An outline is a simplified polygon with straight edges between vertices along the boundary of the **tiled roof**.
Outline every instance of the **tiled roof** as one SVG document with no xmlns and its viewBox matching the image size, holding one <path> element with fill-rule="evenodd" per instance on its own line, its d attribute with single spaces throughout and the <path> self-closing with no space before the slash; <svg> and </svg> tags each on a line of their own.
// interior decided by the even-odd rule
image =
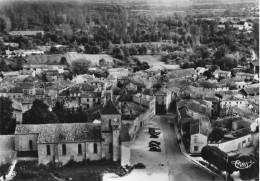
<svg viewBox="0 0 260 181">
<path fill-rule="evenodd" d="M 187 109 L 184 105 L 184 107 L 182 107 L 178 109 L 180 113 L 182 119 L 183 118 L 191 118 L 187 113 Z"/>
<path fill-rule="evenodd" d="M 133 95 L 125 94 L 121 96 L 118 101 L 122 102 L 129 101 L 127 102 L 132 101 L 133 101 Z"/>
<path fill-rule="evenodd" d="M 236 72 L 236 76 L 243 76 L 254 77 L 256 75 L 254 74 L 246 73 L 242 72 L 238 72 L 237 74 Z"/>
<path fill-rule="evenodd" d="M 246 88 L 242 89 L 243 92 L 244 90 L 247 95 L 252 94 L 259 93 L 259 87 L 244 87 Z"/>
<path fill-rule="evenodd" d="M 221 143 L 233 140 L 247 135 L 251 134 L 251 130 L 247 128 L 242 128 L 244 129 L 240 129 L 236 131 L 232 131 L 224 135 L 224 139 L 223 137 L 218 143 Z"/>
<path fill-rule="evenodd" d="M 105 115 L 108 114 L 121 114 L 117 108 L 116 108 L 115 104 L 111 101 L 110 101 L 108 102 L 107 102 L 105 106 L 102 108 L 101 113 L 101 114 Z"/>
<path fill-rule="evenodd" d="M 259 66 L 259 61 L 255 61 L 257 62 L 250 62 L 255 66 Z"/>
<path fill-rule="evenodd" d="M 193 68 L 188 68 L 190 69 L 186 69 L 176 70 L 168 72 L 167 76 L 169 79 L 174 78 L 179 78 L 187 76 L 196 75 L 197 75 L 197 73 L 195 69 Z"/>
<path fill-rule="evenodd" d="M 32 125 L 26 124 L 28 125 L 17 125 L 15 132 L 15 134 L 39 134 L 38 141 L 38 143 L 51 143 L 70 142 L 91 141 L 100 141 L 101 139 L 101 125 L 99 124 L 87 123 L 65 123 L 63 124 L 48 124 Z"/>
<path fill-rule="evenodd" d="M 227 74 L 225 75 L 232 73 L 229 71 L 216 70 L 213 74 L 213 75 L 220 74 Z"/>
</svg>

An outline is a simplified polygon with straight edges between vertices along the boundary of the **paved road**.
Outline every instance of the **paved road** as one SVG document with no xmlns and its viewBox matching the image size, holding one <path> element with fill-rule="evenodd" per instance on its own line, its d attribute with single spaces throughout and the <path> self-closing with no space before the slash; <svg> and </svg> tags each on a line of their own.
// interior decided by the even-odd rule
<svg viewBox="0 0 260 181">
<path fill-rule="evenodd" d="M 166 155 L 168 162 L 168 166 L 171 173 L 171 179 L 169 180 L 178 181 L 209 181 L 213 180 L 212 176 L 212 175 L 207 172 L 187 159 L 181 152 L 178 143 L 177 145 L 177 140 L 176 135 L 173 128 L 169 126 L 168 119 L 170 118 L 164 117 L 158 117 L 158 126 L 161 128 L 165 142 L 165 149 Z M 216 178 L 214 180 L 218 180 L 221 178 Z"/>
</svg>

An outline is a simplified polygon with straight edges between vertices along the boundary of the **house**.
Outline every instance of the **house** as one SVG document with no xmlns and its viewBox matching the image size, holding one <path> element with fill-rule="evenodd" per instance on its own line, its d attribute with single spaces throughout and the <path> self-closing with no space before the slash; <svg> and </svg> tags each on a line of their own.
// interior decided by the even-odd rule
<svg viewBox="0 0 260 181">
<path fill-rule="evenodd" d="M 17 99 L 12 99 L 12 103 L 13 101 L 12 106 L 13 110 L 12 114 L 13 112 L 13 117 L 16 121 L 17 124 L 22 123 L 22 113 L 23 115 L 22 103 L 16 100 Z"/>
<path fill-rule="evenodd" d="M 172 99 L 171 92 L 166 89 L 159 89 L 159 90 L 155 92 L 154 96 L 156 97 L 156 105 L 161 106 L 163 106 L 166 111 L 169 109 L 171 102 Z"/>
<path fill-rule="evenodd" d="M 228 107 L 235 107 L 233 106 L 243 107 L 247 105 L 248 105 L 248 101 L 244 99 L 242 99 L 233 95 L 232 96 L 225 98 L 227 99 L 222 99 L 221 104 L 220 102 L 220 106 L 221 108 Z"/>
<path fill-rule="evenodd" d="M 19 73 L 18 71 L 11 71 L 9 72 L 1 72 L 4 78 L 13 78 L 18 77 Z"/>
<path fill-rule="evenodd" d="M 83 92 L 81 95 L 80 99 L 81 105 L 83 109 L 86 108 L 88 109 L 93 107 L 96 104 L 100 104 L 101 102 L 101 94 L 94 92 Z"/>
<path fill-rule="evenodd" d="M 213 74 L 213 75 L 215 79 L 219 79 L 220 77 L 225 78 L 230 78 L 231 76 L 231 72 L 229 71 L 216 70 Z"/>
<path fill-rule="evenodd" d="M 152 114 L 150 115 L 155 115 L 156 105 L 156 98 L 153 96 L 148 95 L 146 94 L 138 93 L 134 95 L 133 98 L 133 102 L 140 104 L 140 105 L 148 107 L 149 109 L 148 111 Z"/>
<path fill-rule="evenodd" d="M 209 70 L 203 67 L 197 67 L 196 70 L 198 75 L 203 75 L 205 71 Z"/>
<path fill-rule="evenodd" d="M 188 108 L 182 105 L 183 106 L 178 105 L 178 102 L 177 104 L 177 109 L 176 114 L 177 112 L 177 117 L 178 125 L 183 126 L 189 123 L 193 120 L 191 116 L 188 113 Z"/>
<path fill-rule="evenodd" d="M 209 117 L 211 117 L 212 114 L 213 106 L 212 102 L 204 100 L 196 99 L 198 100 L 191 100 L 191 101 L 187 103 L 186 107 L 190 110 L 200 113 L 202 113 Z"/>
<path fill-rule="evenodd" d="M 245 82 L 256 80 L 258 79 L 258 75 L 257 74 L 253 74 L 241 72 L 240 72 L 236 73 L 236 74 L 235 78 L 238 79 L 242 80 L 243 81 L 247 81 Z"/>
<path fill-rule="evenodd" d="M 250 62 L 250 68 L 254 70 L 254 74 L 260 73 L 259 72 L 259 59 L 258 61 Z"/>
<path fill-rule="evenodd" d="M 184 69 L 176 70 L 168 72 L 166 76 L 167 76 L 168 79 L 185 78 L 186 78 L 190 77 L 194 79 L 195 80 L 197 76 L 197 72 L 194 68 L 190 68 L 188 69 Z"/>
<path fill-rule="evenodd" d="M 259 95 L 259 84 L 251 84 L 253 85 L 249 85 L 243 88 L 243 89 L 239 91 L 242 95 L 247 97 L 250 96 L 254 96 Z"/>
<path fill-rule="evenodd" d="M 237 151 L 242 148 L 245 147 L 249 146 L 251 143 L 251 130 L 247 128 L 246 128 L 235 131 L 232 131 L 224 135 L 224 139 L 223 137 L 218 143 L 209 143 L 210 146 L 216 146 L 223 151 L 227 153 L 234 151 Z"/>
<path fill-rule="evenodd" d="M 109 77 L 119 78 L 124 76 L 128 76 L 129 72 L 128 69 L 122 68 L 110 68 L 112 69 L 108 69 L 109 75 Z"/>
<path fill-rule="evenodd" d="M 11 31 L 10 30 L 9 35 L 14 36 L 35 36 L 39 34 L 44 35 L 44 31 Z"/>
<path fill-rule="evenodd" d="M 192 120 L 190 123 L 190 153 L 193 154 L 200 153 L 203 147 L 207 145 L 208 135 L 208 130 L 209 126 L 205 126 L 200 119 L 195 119 L 197 120 Z"/>
</svg>

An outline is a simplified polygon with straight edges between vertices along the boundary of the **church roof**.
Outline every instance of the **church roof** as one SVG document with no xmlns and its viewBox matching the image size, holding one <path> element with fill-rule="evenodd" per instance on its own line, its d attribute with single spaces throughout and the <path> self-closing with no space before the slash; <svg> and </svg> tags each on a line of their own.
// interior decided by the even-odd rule
<svg viewBox="0 0 260 181">
<path fill-rule="evenodd" d="M 23 125 L 24 124 L 17 125 L 15 132 L 15 134 L 39 134 L 38 139 L 38 143 L 54 143 L 69 142 L 90 141 L 97 141 L 101 140 L 101 128 L 100 124 L 86 123 L 65 123 L 61 124 L 45 124 L 33 125 L 29 124 Z"/>
<path fill-rule="evenodd" d="M 111 101 L 107 102 L 106 104 L 101 111 L 101 114 L 105 115 L 106 114 L 121 114 L 117 108 L 116 108 L 115 104 Z"/>
</svg>

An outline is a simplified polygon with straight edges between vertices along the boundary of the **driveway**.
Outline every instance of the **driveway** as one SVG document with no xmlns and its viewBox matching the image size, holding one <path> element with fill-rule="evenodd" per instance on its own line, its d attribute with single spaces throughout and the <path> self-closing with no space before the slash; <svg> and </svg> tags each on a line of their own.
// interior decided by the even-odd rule
<svg viewBox="0 0 260 181">
<path fill-rule="evenodd" d="M 177 140 L 176 135 L 173 128 L 169 126 L 168 120 L 173 118 L 168 117 L 164 116 L 166 117 L 160 116 L 162 117 L 157 117 L 158 125 L 161 128 L 163 135 L 165 143 L 165 152 L 169 170 L 171 175 L 171 179 L 169 180 L 178 181 L 208 181 L 213 179 L 212 175 L 201 168 L 194 163 L 187 159 L 181 152 L 178 143 L 177 145 Z M 215 178 L 214 180 L 221 180 L 220 179 L 220 178 Z"/>
</svg>

